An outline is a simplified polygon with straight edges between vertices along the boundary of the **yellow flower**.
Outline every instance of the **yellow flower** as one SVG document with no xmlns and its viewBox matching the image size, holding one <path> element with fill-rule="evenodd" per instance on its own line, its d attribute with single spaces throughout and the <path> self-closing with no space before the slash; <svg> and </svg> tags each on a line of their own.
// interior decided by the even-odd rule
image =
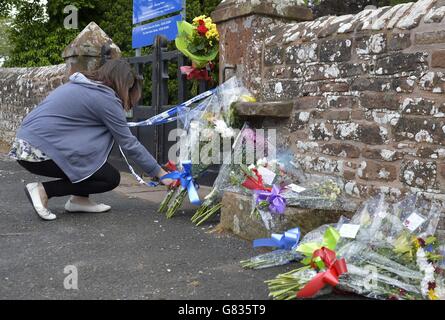
<svg viewBox="0 0 445 320">
<path fill-rule="evenodd" d="M 214 25 L 207 29 L 209 29 L 209 30 L 206 35 L 207 38 L 209 39 L 214 38 L 219 41 L 219 34 L 217 30 L 215 25 Z"/>
<path fill-rule="evenodd" d="M 430 300 L 437 300 L 439 299 L 435 292 L 435 290 L 431 289 L 429 290 L 428 291 L 428 296 Z"/>
<path fill-rule="evenodd" d="M 209 31 L 209 32 L 213 33 L 216 32 L 216 29 L 214 25 L 206 25 L 206 26 Z"/>
<path fill-rule="evenodd" d="M 413 241 L 414 245 L 416 249 L 416 252 L 421 246 L 417 238 L 414 238 Z"/>
<path fill-rule="evenodd" d="M 207 112 L 209 113 L 205 113 L 204 115 L 204 119 L 208 122 L 212 122 L 216 119 L 213 113 Z"/>
<path fill-rule="evenodd" d="M 216 38 L 217 34 L 215 32 L 209 31 L 208 31 L 206 35 L 206 36 L 208 39 L 212 38 Z"/>
<path fill-rule="evenodd" d="M 247 95 L 242 95 L 241 97 L 241 101 L 246 102 L 256 102 L 256 100 L 253 96 Z"/>
<path fill-rule="evenodd" d="M 193 19 L 193 23 L 198 23 L 199 20 L 204 20 L 205 22 L 206 17 L 205 15 L 201 15 L 201 16 L 196 17 Z"/>
</svg>

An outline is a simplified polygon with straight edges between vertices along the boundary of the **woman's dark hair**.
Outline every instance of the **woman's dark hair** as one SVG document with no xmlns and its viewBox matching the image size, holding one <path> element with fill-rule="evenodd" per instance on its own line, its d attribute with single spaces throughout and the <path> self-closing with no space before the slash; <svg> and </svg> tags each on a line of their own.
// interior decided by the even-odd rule
<svg viewBox="0 0 445 320">
<path fill-rule="evenodd" d="M 91 72 L 85 72 L 84 75 L 91 80 L 101 82 L 105 85 L 113 89 L 121 100 L 123 104 L 123 108 L 127 111 L 136 106 L 142 95 L 142 77 L 137 75 L 128 62 L 121 60 L 116 59 L 112 60 L 109 60 L 98 69 Z"/>
</svg>

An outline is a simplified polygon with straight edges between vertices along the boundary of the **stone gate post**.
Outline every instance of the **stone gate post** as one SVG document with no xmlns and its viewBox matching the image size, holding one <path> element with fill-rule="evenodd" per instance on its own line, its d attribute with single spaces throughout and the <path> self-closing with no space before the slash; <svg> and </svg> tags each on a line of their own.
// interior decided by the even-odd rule
<svg viewBox="0 0 445 320">
<path fill-rule="evenodd" d="M 303 0 L 223 0 L 212 14 L 212 18 L 217 25 L 220 35 L 220 72 L 219 79 L 221 83 L 226 79 L 235 74 L 243 78 L 244 82 L 253 93 L 257 94 L 260 88 L 262 64 L 262 52 L 263 40 L 272 35 L 276 26 L 282 27 L 283 23 L 292 23 L 311 20 L 313 19 L 312 11 L 306 7 L 301 5 Z"/>
</svg>

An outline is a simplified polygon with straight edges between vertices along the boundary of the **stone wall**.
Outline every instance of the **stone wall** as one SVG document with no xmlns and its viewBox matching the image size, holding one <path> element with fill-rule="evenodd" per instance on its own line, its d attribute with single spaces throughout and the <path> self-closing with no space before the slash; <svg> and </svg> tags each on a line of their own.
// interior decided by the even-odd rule
<svg viewBox="0 0 445 320">
<path fill-rule="evenodd" d="M 37 105 L 54 89 L 63 83 L 66 78 L 66 65 L 60 65 L 36 68 L 0 68 L 0 141 L 10 144 L 14 139 L 16 130 L 20 125 L 24 116 L 27 114 Z"/>
<path fill-rule="evenodd" d="M 301 6 L 302 0 L 224 0 L 216 9 L 212 14 L 212 18 L 217 25 L 220 36 L 220 52 L 219 57 L 220 69 L 220 82 L 224 82 L 227 79 L 236 74 L 242 77 L 245 83 L 256 96 L 261 92 L 261 80 L 262 58 L 264 42 L 265 38 L 280 31 L 289 21 L 306 21 L 314 19 L 311 9 Z"/>
<path fill-rule="evenodd" d="M 284 143 L 294 151 L 295 158 L 308 173 L 333 175 L 342 178 L 345 183 L 345 190 L 353 197 L 363 199 L 380 192 L 398 196 L 406 192 L 420 191 L 430 196 L 442 198 L 445 188 L 445 21 L 445 1 L 421 0 L 414 3 L 363 11 L 356 15 L 323 17 L 309 22 L 287 22 L 274 27 L 274 33 L 263 42 L 260 74 L 249 74 L 249 79 L 259 79 L 253 87 L 263 102 L 292 100 L 294 106 L 290 118 L 285 121 L 266 119 L 262 125 L 279 127 Z"/>
</svg>

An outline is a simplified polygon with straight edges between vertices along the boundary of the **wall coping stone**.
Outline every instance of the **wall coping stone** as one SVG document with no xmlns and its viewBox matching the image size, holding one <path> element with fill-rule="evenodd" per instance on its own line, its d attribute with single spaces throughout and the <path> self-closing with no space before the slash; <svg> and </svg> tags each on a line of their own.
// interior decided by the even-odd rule
<svg viewBox="0 0 445 320">
<path fill-rule="evenodd" d="M 285 26 L 285 29 L 266 39 L 265 44 L 267 46 L 306 42 L 314 41 L 332 35 L 346 35 L 350 33 L 365 32 L 384 32 L 391 31 L 400 32 L 413 29 L 419 26 L 423 20 L 426 24 L 436 23 L 440 23 L 444 21 L 445 10 L 440 9 L 445 5 L 444 0 L 418 0 L 420 1 L 400 4 L 392 7 L 389 6 L 376 9 L 366 9 L 354 15 L 344 15 L 336 17 L 330 16 L 321 17 L 309 22 L 295 22 Z"/>
<path fill-rule="evenodd" d="M 102 46 L 106 45 L 110 45 L 111 51 L 112 56 L 119 58 L 121 54 L 121 51 L 118 46 L 114 44 L 111 38 L 94 22 L 90 22 L 67 47 L 63 50 L 62 57 L 65 59 L 76 56 L 101 57 L 101 52 Z"/>
<path fill-rule="evenodd" d="M 292 20 L 304 21 L 313 20 L 312 10 L 302 5 L 303 1 L 299 0 L 223 0 L 217 7 L 212 14 L 212 18 L 215 23 L 220 23 L 229 20 L 244 16 L 253 15 L 262 15 L 287 19 Z"/>
<path fill-rule="evenodd" d="M 244 117 L 268 117 L 285 118 L 289 118 L 291 114 L 293 107 L 293 101 L 278 101 L 276 102 L 239 102 L 234 105 L 236 111 L 239 116 Z"/>
</svg>

